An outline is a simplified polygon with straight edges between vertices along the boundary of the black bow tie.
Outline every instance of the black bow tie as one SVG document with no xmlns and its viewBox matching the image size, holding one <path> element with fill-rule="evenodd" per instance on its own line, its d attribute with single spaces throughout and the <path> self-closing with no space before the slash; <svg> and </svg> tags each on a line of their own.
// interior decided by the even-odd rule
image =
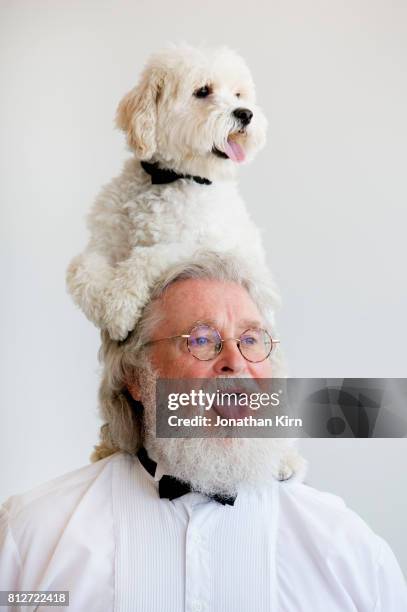
<svg viewBox="0 0 407 612">
<path fill-rule="evenodd" d="M 199 184 L 209 185 L 212 183 L 209 179 L 198 176 L 194 176 L 187 174 L 179 174 L 172 170 L 168 169 L 163 169 L 158 167 L 158 163 L 151 163 L 144 161 L 140 161 L 141 165 L 144 170 L 151 176 L 151 184 L 163 184 L 175 182 L 176 180 L 183 179 L 189 179 L 194 181 Z"/>
<path fill-rule="evenodd" d="M 160 498 L 167 498 L 170 500 L 180 497 L 188 493 L 193 491 L 190 485 L 172 476 L 164 475 L 159 482 L 159 494 Z M 138 451 L 137 455 L 144 468 L 154 477 L 157 465 L 154 461 L 150 459 L 144 447 L 143 447 Z M 231 496 L 213 495 L 209 495 L 210 498 L 224 505 L 227 504 L 233 506 L 236 499 L 236 497 Z"/>
</svg>

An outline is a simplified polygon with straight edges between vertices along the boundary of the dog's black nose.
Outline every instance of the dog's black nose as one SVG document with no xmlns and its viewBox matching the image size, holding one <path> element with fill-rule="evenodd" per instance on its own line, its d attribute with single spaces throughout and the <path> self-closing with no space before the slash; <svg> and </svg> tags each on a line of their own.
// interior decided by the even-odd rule
<svg viewBox="0 0 407 612">
<path fill-rule="evenodd" d="M 240 120 L 243 126 L 245 126 L 249 124 L 253 116 L 253 115 L 252 111 L 246 108 L 238 108 L 233 111 L 233 115 L 238 119 Z"/>
</svg>

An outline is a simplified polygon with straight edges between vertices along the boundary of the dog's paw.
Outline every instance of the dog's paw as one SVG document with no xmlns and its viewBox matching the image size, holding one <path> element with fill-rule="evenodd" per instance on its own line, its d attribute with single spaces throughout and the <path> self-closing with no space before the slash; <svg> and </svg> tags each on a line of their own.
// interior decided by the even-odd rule
<svg viewBox="0 0 407 612">
<path fill-rule="evenodd" d="M 127 336 L 134 328 L 138 319 L 140 318 L 143 308 L 148 300 L 148 287 L 139 283 L 137 286 L 130 289 L 122 287 L 117 281 L 104 295 L 104 311 L 105 313 L 103 325 L 113 340 L 124 340 Z"/>
<path fill-rule="evenodd" d="M 109 274 L 105 264 L 102 268 L 101 262 L 101 258 L 95 255 L 91 256 L 82 254 L 75 257 L 70 263 L 66 272 L 66 287 L 74 302 L 84 313 L 88 319 L 98 327 L 102 326 L 104 318 L 103 291 L 103 283 L 108 282 Z"/>
<path fill-rule="evenodd" d="M 140 316 L 142 308 L 138 300 L 132 296 L 120 296 L 120 298 L 110 301 L 107 307 L 103 326 L 108 332 L 110 337 L 114 340 L 123 341 L 134 328 L 137 320 Z"/>
<path fill-rule="evenodd" d="M 111 339 L 117 341 L 121 341 L 125 340 L 131 331 L 134 326 L 130 323 L 122 322 L 112 322 L 104 329 L 106 329 Z"/>
</svg>

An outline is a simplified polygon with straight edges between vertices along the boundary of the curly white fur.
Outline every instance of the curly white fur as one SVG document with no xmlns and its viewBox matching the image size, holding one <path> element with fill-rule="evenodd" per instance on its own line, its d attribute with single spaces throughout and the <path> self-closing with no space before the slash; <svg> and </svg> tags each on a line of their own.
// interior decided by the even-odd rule
<svg viewBox="0 0 407 612">
<path fill-rule="evenodd" d="M 235 177 L 237 161 L 249 161 L 265 142 L 266 119 L 255 103 L 254 85 L 247 66 L 236 53 L 226 48 L 211 50 L 196 49 L 186 46 L 175 46 L 151 57 L 142 74 L 138 85 L 123 98 L 117 110 L 117 126 L 127 134 L 127 141 L 134 154 L 126 163 L 121 174 L 102 190 L 88 217 L 90 240 L 86 250 L 72 261 L 67 272 L 67 286 L 75 301 L 89 319 L 102 329 L 107 329 L 113 339 L 122 339 L 133 329 L 148 298 L 151 286 L 167 266 L 204 249 L 220 252 L 231 252 L 253 263 L 253 269 L 263 277 L 266 273 L 263 250 L 258 230 L 251 220 L 238 193 Z M 148 160 L 180 174 L 197 175 L 212 180 L 212 185 L 201 185 L 189 179 L 181 179 L 169 184 L 153 185 L 150 177 L 140 165 L 140 160 Z M 238 108 L 249 109 L 254 115 L 246 127 L 232 112 Z M 209 93 L 206 97 L 197 97 L 197 90 L 207 86 Z"/>
</svg>

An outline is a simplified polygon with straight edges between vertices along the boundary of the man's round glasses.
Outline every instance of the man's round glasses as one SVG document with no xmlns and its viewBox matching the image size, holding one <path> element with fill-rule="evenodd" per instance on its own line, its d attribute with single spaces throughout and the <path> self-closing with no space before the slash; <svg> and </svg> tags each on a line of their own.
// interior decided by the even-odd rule
<svg viewBox="0 0 407 612">
<path fill-rule="evenodd" d="M 273 348 L 273 345 L 280 342 L 277 340 L 273 340 L 267 330 L 260 328 L 250 328 L 246 330 L 237 338 L 222 338 L 219 331 L 217 329 L 206 324 L 197 324 L 192 328 L 188 334 L 183 334 L 162 338 L 145 343 L 152 344 L 160 341 L 181 338 L 186 339 L 188 351 L 198 360 L 207 361 L 214 359 L 222 350 L 225 342 L 231 340 L 235 341 L 242 356 L 248 361 L 254 363 L 258 363 L 263 361 L 268 358 Z"/>
</svg>

